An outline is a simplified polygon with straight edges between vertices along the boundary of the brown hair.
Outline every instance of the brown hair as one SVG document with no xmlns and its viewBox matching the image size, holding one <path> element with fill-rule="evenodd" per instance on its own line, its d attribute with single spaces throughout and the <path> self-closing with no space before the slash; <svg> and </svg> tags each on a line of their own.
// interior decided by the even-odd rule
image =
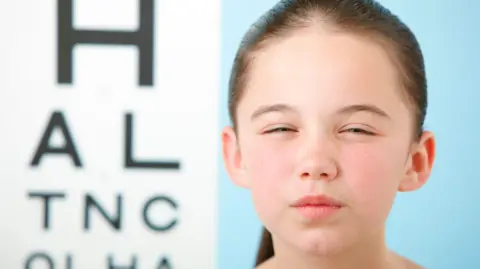
<svg viewBox="0 0 480 269">
<path fill-rule="evenodd" d="M 249 71 L 256 53 L 266 47 L 271 42 L 282 37 L 286 37 L 295 30 L 310 27 L 321 22 L 330 29 L 355 34 L 361 37 L 369 38 L 385 48 L 398 68 L 400 81 L 403 87 L 402 96 L 411 109 L 414 120 L 414 134 L 417 139 L 421 136 L 427 109 L 427 84 L 423 56 L 419 45 L 413 33 L 399 18 L 374 0 L 283 0 L 268 11 L 256 22 L 250 28 L 245 35 L 238 50 L 234 61 L 229 84 L 229 113 L 234 129 L 237 130 L 236 117 L 237 106 L 245 91 Z M 273 244 L 271 235 L 267 229 L 263 228 L 262 238 L 256 261 L 257 266 L 274 255 Z"/>
</svg>

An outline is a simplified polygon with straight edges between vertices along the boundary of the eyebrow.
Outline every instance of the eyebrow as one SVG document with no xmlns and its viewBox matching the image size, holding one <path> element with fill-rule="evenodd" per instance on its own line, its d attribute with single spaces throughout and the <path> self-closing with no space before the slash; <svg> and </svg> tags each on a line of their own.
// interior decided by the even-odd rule
<svg viewBox="0 0 480 269">
<path fill-rule="evenodd" d="M 390 119 L 390 117 L 385 111 L 374 105 L 366 104 L 355 104 L 357 105 L 352 105 L 341 108 L 338 112 L 338 114 L 352 114 L 356 112 L 369 112 L 384 118 Z"/>
<path fill-rule="evenodd" d="M 251 116 L 252 121 L 261 116 L 268 113 L 275 112 L 297 112 L 297 110 L 291 106 L 284 104 L 275 104 L 273 105 L 267 105 L 261 106 L 254 111 Z"/>
<path fill-rule="evenodd" d="M 358 104 L 354 105 L 351 105 L 344 107 L 337 111 L 337 114 L 352 114 L 358 112 L 369 112 L 384 118 L 390 119 L 390 117 L 385 111 L 374 105 L 366 104 Z M 287 112 L 294 113 L 298 113 L 298 110 L 291 106 L 284 104 L 274 104 L 272 105 L 267 105 L 261 106 L 254 111 L 251 116 L 252 121 L 267 113 L 278 112 L 283 113 Z"/>
</svg>

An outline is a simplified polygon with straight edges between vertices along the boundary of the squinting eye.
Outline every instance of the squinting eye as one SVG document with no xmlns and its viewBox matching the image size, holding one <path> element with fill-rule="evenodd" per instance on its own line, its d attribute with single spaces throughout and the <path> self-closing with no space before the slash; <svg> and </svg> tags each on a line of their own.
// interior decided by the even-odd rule
<svg viewBox="0 0 480 269">
<path fill-rule="evenodd" d="M 266 134 L 275 133 L 290 132 L 294 132 L 294 130 L 290 128 L 284 127 L 278 127 L 276 128 L 270 129 L 265 131 L 264 133 Z"/>
<path fill-rule="evenodd" d="M 359 128 L 350 128 L 346 130 L 346 132 L 358 134 L 369 135 L 375 135 L 375 133 Z"/>
</svg>

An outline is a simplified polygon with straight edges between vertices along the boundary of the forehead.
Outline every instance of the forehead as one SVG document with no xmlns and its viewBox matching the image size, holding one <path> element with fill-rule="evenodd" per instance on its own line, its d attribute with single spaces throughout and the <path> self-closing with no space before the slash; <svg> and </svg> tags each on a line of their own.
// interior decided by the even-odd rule
<svg viewBox="0 0 480 269">
<path fill-rule="evenodd" d="M 356 102 L 374 103 L 385 106 L 390 106 L 389 102 L 397 103 L 401 100 L 398 73 L 390 59 L 388 52 L 381 46 L 365 37 L 346 33 L 328 31 L 316 28 L 302 29 L 287 37 L 273 40 L 263 49 L 255 53 L 249 74 L 244 97 L 250 105 L 255 106 L 261 105 L 265 102 L 283 102 L 287 101 L 314 105 L 318 107 L 319 103 L 325 107 L 341 103 Z"/>
</svg>

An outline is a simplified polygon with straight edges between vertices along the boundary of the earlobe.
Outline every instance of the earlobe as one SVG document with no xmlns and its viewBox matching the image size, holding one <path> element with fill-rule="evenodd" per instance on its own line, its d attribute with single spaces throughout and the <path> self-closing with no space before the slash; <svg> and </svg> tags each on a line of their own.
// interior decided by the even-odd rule
<svg viewBox="0 0 480 269">
<path fill-rule="evenodd" d="M 245 188 L 248 188 L 249 186 L 240 150 L 238 145 L 237 136 L 235 132 L 232 127 L 225 127 L 222 133 L 222 152 L 224 165 L 229 177 L 235 185 Z"/>
<path fill-rule="evenodd" d="M 422 134 L 422 136 L 419 141 L 415 146 L 415 147 L 412 151 L 407 164 L 405 177 L 403 179 L 400 183 L 399 187 L 399 191 L 403 192 L 407 192 L 416 190 L 422 187 L 428 180 L 430 176 L 432 170 L 435 157 L 435 139 L 433 133 L 427 131 Z"/>
</svg>

